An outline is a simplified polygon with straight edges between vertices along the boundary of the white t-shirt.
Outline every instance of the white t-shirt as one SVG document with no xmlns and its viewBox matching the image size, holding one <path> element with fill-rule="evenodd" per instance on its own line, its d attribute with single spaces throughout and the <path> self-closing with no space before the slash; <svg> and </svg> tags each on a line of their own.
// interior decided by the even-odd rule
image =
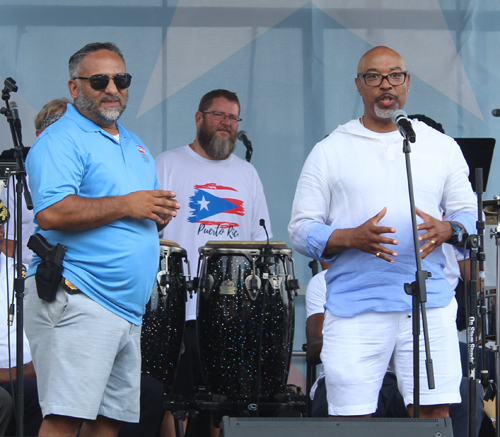
<svg viewBox="0 0 500 437">
<path fill-rule="evenodd" d="M 188 146 L 167 151 L 159 155 L 155 162 L 160 189 L 175 191 L 181 207 L 177 216 L 161 231 L 160 237 L 177 243 L 186 250 L 191 269 L 191 276 L 196 277 L 199 255 L 198 249 L 211 240 L 254 241 L 266 240 L 265 232 L 258 222 L 264 218 L 270 239 L 272 236 L 269 215 L 262 184 L 255 168 L 249 163 L 234 155 L 220 161 L 205 159 L 195 152 Z M 196 293 L 193 299 L 188 299 L 186 310 L 186 320 L 196 320 Z"/>
<path fill-rule="evenodd" d="M 12 301 L 12 297 L 14 292 L 13 286 L 14 272 L 14 262 L 12 258 L 8 258 L 2 253 L 0 253 L 0 368 L 16 367 L 16 318 L 14 314 L 13 324 L 10 327 L 10 343 L 11 363 L 9 367 L 8 344 L 8 307 Z M 23 344 L 23 357 L 24 364 L 30 363 L 31 359 L 29 344 L 25 334 L 23 334 L 24 341 Z M 7 277 L 6 272 L 8 268 L 9 294 L 9 299 L 7 302 Z"/>
<path fill-rule="evenodd" d="M 28 240 L 35 230 L 34 215 L 33 210 L 29 210 L 27 209 L 23 193 L 22 200 L 22 263 L 28 268 L 29 264 L 30 264 L 33 253 L 27 246 Z M 5 224 L 5 238 L 14 241 L 16 240 L 15 235 L 16 232 L 14 216 L 17 210 L 15 202 L 16 197 L 15 186 L 17 181 L 13 175 L 9 180 L 9 186 L 2 191 L 0 195 L 0 199 L 3 200 L 5 206 L 9 208 L 10 217 L 9 222 Z"/>
<path fill-rule="evenodd" d="M 324 306 L 326 302 L 326 281 L 325 279 L 326 269 L 314 276 L 309 282 L 306 292 L 306 314 L 308 318 L 316 314 L 324 314 Z M 311 388 L 310 393 L 310 398 L 314 399 L 315 392 L 318 384 L 318 380 L 324 377 L 324 371 L 323 366 L 321 364 L 317 379 Z"/>
</svg>

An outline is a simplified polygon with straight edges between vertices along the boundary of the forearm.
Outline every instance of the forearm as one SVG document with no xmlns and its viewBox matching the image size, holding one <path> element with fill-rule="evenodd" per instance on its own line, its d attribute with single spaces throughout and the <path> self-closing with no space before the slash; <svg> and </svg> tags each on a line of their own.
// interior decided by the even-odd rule
<svg viewBox="0 0 500 437">
<path fill-rule="evenodd" d="M 352 233 L 355 229 L 350 228 L 346 229 L 336 229 L 331 235 L 325 247 L 323 254 L 325 258 L 329 256 L 346 250 L 351 248 L 351 241 Z"/>
<path fill-rule="evenodd" d="M 37 213 L 36 218 L 39 225 L 43 230 L 74 231 L 80 231 L 99 227 L 126 217 L 138 220 L 150 219 L 160 225 L 165 225 L 171 218 L 176 216 L 180 205 L 175 199 L 175 192 L 163 190 L 143 190 L 130 193 L 122 196 L 95 198 L 86 198 L 74 195 L 70 195 Z"/>
<path fill-rule="evenodd" d="M 69 195 L 60 201 L 39 212 L 36 216 L 37 223 L 44 230 L 75 231 L 80 231 L 98 227 L 122 218 L 126 216 L 128 206 L 126 200 L 127 196 L 123 196 L 96 198 L 87 198 L 75 195 Z"/>
<path fill-rule="evenodd" d="M 310 341 L 308 341 L 307 345 L 306 360 L 312 364 L 320 364 L 321 362 L 320 355 L 322 347 L 322 338 L 320 339 L 314 339 Z"/>
<path fill-rule="evenodd" d="M 11 379 L 12 374 L 12 381 L 17 379 L 17 367 L 12 367 L 11 369 L 5 368 L 0 368 L 0 384 L 8 383 Z M 32 361 L 31 361 L 23 366 L 23 377 L 36 377 L 34 366 Z"/>
<path fill-rule="evenodd" d="M 306 332 L 307 346 L 306 359 L 313 364 L 320 364 L 321 362 L 320 355 L 322 347 L 323 341 L 322 329 L 323 327 L 324 316 L 322 313 L 318 313 L 311 316 L 307 318 L 306 323 Z"/>
<path fill-rule="evenodd" d="M 0 384 L 4 384 L 10 381 L 10 374 L 9 369 L 5 368 L 1 368 L 0 371 Z M 11 369 L 12 373 L 12 378 L 13 380 L 16 379 L 16 369 L 14 368 Z"/>
<path fill-rule="evenodd" d="M 11 240 L 5 239 L 3 244 L 2 251 L 7 257 L 11 257 L 12 258 L 14 257 L 15 247 L 15 241 Z"/>
</svg>

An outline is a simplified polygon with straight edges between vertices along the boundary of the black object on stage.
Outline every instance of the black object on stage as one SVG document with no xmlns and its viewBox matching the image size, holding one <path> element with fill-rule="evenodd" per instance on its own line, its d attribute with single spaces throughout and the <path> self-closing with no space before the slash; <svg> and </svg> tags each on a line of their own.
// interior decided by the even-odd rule
<svg viewBox="0 0 500 437">
<path fill-rule="evenodd" d="M 266 244 L 262 242 L 226 241 L 209 241 L 205 246 L 199 248 L 200 258 L 203 262 L 199 271 L 200 287 L 198 302 L 198 332 L 202 367 L 204 372 L 207 389 L 213 394 L 226 396 L 229 402 L 272 402 L 275 395 L 284 393 L 291 360 L 293 333 L 295 287 L 292 251 L 282 242 L 273 242 Z"/>
<path fill-rule="evenodd" d="M 408 419 L 342 418 L 237 418 L 224 416 L 222 422 L 221 437 L 301 437 L 305 436 L 324 437 L 399 437 L 403 435 L 407 437 L 453 437 L 451 420 L 449 417 L 442 419 Z"/>
<path fill-rule="evenodd" d="M 476 168 L 483 168 L 483 189 L 480 191 L 486 191 L 488 178 L 490 170 L 496 140 L 493 138 L 454 138 L 459 145 L 466 161 L 469 167 L 469 180 L 474 191 L 477 192 L 476 182 L 474 177 Z"/>
<path fill-rule="evenodd" d="M 185 327 L 185 305 L 187 298 L 187 290 L 191 290 L 190 277 L 190 269 L 186 251 L 175 242 L 161 239 L 160 244 L 160 256 L 159 271 L 157 275 L 157 281 L 153 290 L 144 315 L 141 335 L 142 373 L 147 376 L 153 377 L 163 383 L 165 395 L 173 385 L 180 357 Z M 184 264 L 186 264 L 187 274 L 184 273 Z"/>
</svg>

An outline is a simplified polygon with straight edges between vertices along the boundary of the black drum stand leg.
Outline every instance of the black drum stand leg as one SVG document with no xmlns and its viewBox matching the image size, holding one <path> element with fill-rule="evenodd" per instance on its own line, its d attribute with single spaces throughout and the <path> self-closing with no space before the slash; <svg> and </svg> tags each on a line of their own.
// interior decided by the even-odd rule
<svg viewBox="0 0 500 437">
<path fill-rule="evenodd" d="M 176 437 L 184 437 L 184 420 L 185 420 L 187 416 L 186 411 L 182 410 L 177 410 L 172 412 L 173 414 L 175 430 Z"/>
</svg>

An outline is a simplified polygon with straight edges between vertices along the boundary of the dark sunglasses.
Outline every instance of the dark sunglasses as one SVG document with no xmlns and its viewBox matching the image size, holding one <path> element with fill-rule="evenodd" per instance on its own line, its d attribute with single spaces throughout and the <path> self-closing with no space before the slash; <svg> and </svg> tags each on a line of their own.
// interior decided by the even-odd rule
<svg viewBox="0 0 500 437">
<path fill-rule="evenodd" d="M 72 79 L 78 79 L 89 80 L 89 83 L 92 88 L 97 91 L 101 91 L 106 89 L 109 83 L 109 80 L 112 79 L 117 89 L 126 89 L 130 86 L 132 77 L 129 73 L 120 73 L 111 78 L 105 74 L 99 74 L 93 75 L 89 77 L 75 77 Z"/>
</svg>

